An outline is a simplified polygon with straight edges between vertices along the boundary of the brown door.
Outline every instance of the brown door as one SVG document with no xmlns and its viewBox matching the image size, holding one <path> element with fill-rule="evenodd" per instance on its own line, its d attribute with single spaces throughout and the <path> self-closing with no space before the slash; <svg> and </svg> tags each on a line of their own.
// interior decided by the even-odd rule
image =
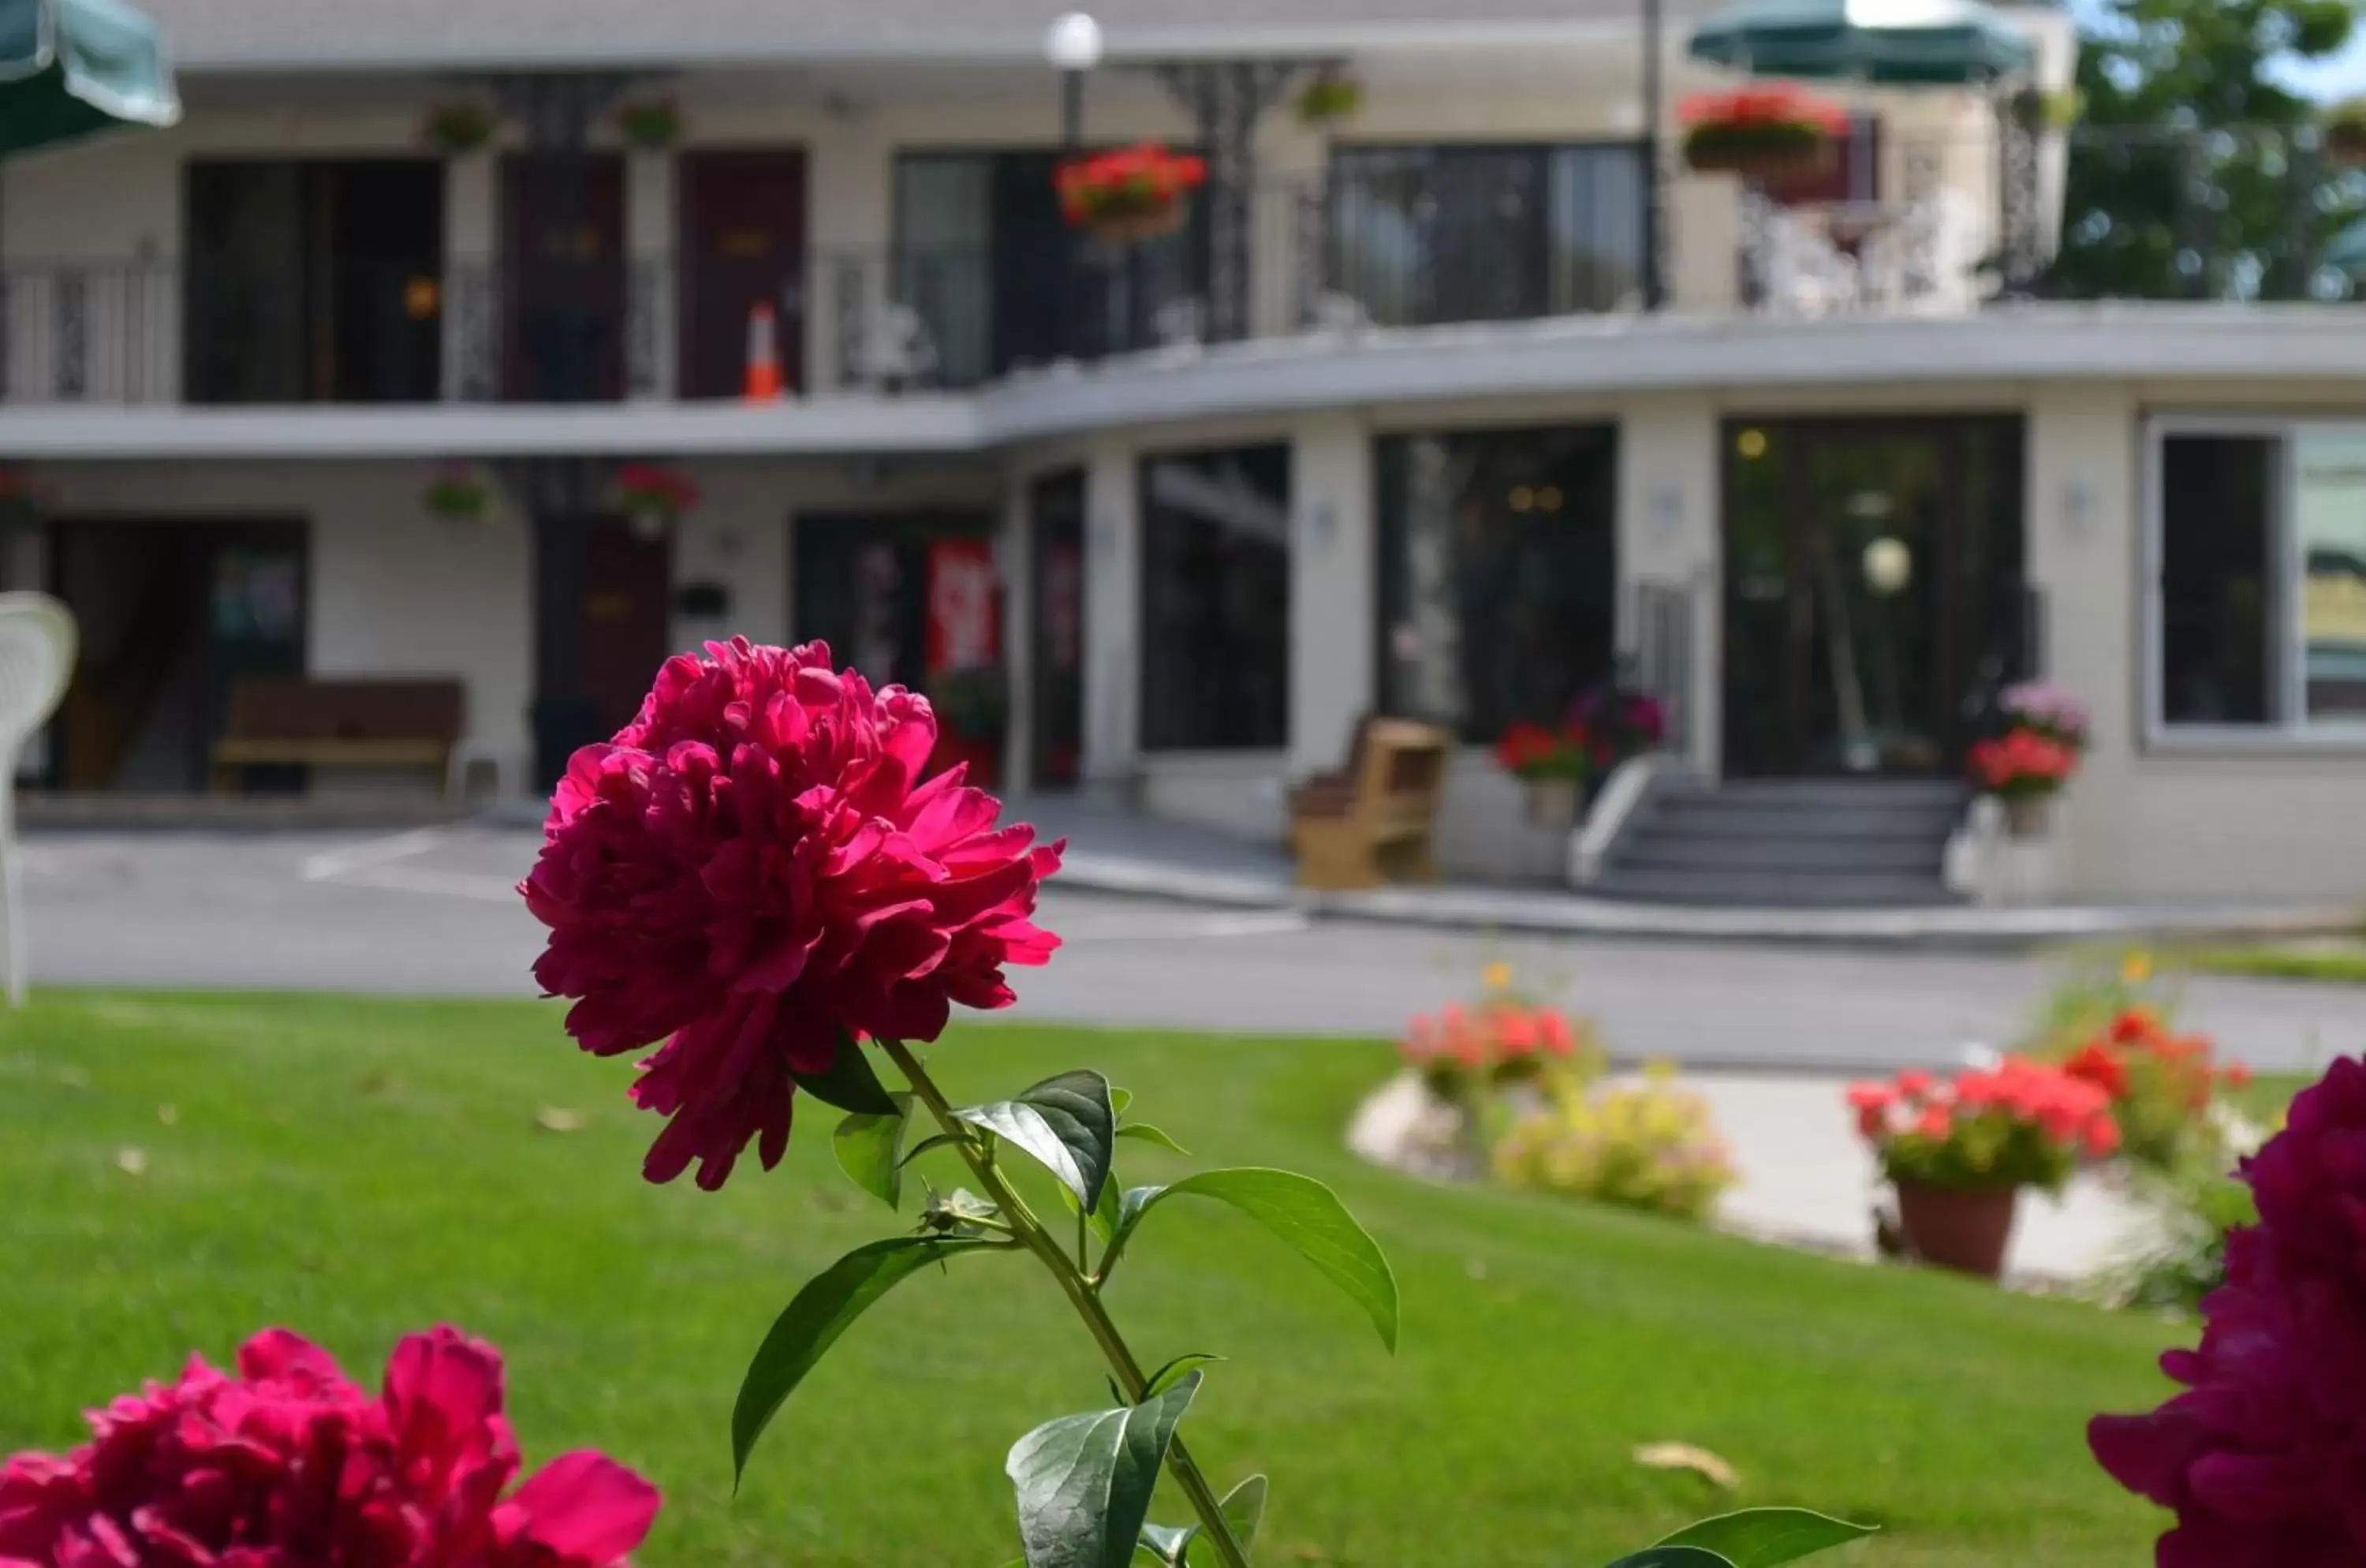
<svg viewBox="0 0 2366 1568">
<path fill-rule="evenodd" d="M 765 305 L 774 312 L 773 344 L 786 391 L 801 389 L 803 368 L 806 175 L 804 154 L 795 151 L 695 152 L 681 158 L 680 387 L 683 397 L 737 398 L 746 390 L 753 315 Z"/>
<path fill-rule="evenodd" d="M 642 538 L 625 524 L 604 520 L 587 525 L 577 646 L 577 683 L 580 695 L 596 708 L 602 734 L 612 733 L 634 719 L 671 646 L 670 606 L 671 565 L 669 537 Z"/>
<path fill-rule="evenodd" d="M 518 154 L 503 164 L 501 302 L 504 398 L 513 401 L 558 402 L 615 400 L 623 397 L 626 304 L 622 160 L 614 155 Z"/>
</svg>

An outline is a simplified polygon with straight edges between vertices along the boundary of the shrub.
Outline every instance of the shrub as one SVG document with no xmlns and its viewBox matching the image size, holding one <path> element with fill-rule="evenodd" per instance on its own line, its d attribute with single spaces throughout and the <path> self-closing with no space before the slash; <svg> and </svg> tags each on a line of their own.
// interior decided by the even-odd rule
<svg viewBox="0 0 2366 1568">
<path fill-rule="evenodd" d="M 1547 1107 L 1519 1119 L 1495 1145 L 1493 1165 L 1499 1179 L 1513 1187 L 1606 1202 L 1696 1222 L 1707 1218 L 1719 1197 L 1739 1178 L 1705 1100 L 1676 1086 L 1673 1068 L 1662 1064 L 1648 1070 L 1642 1081 L 1556 1095 Z"/>
<path fill-rule="evenodd" d="M 2218 1067 L 2207 1036 L 2175 1034 L 2154 1009 L 2136 1007 L 2124 1010 L 2063 1060 L 2064 1071 L 2095 1085 L 2109 1096 L 2122 1134 L 2124 1156 L 2132 1162 L 2159 1173 L 2174 1172 L 2189 1161 L 2217 1165 L 2218 1138 L 2211 1114 L 2216 1089 L 2222 1085 L 2237 1089 L 2248 1082 L 2248 1070 L 2238 1063 Z"/>
</svg>

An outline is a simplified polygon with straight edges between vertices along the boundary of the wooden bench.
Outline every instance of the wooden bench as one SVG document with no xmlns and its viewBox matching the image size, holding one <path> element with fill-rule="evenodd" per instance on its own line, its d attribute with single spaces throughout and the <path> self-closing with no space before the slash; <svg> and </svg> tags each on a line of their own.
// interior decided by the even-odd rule
<svg viewBox="0 0 2366 1568">
<path fill-rule="evenodd" d="M 1290 832 L 1300 886 L 1340 890 L 1376 887 L 1391 881 L 1433 881 L 1437 877 L 1430 844 L 1452 744 L 1451 736 L 1434 727 L 1403 720 L 1376 718 L 1358 725 L 1348 773 L 1316 779 L 1292 794 Z"/>
<path fill-rule="evenodd" d="M 211 751 L 215 792 L 234 793 L 240 769 L 257 766 L 367 769 L 433 769 L 443 792 L 453 789 L 452 759 L 465 728 L 465 693 L 457 680 L 313 680 L 298 677 L 249 677 L 232 688 L 228 728 Z"/>
</svg>

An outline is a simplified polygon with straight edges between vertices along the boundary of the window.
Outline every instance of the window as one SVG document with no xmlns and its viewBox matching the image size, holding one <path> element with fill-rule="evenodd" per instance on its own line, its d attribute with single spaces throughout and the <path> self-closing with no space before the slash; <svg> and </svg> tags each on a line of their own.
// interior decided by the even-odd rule
<svg viewBox="0 0 2366 1568">
<path fill-rule="evenodd" d="M 437 160 L 385 159 L 349 161 L 198 161 L 187 168 L 186 380 L 189 400 L 204 403 L 433 401 L 440 393 L 444 256 L 444 169 Z"/>
<path fill-rule="evenodd" d="M 1593 146 L 1362 147 L 1339 150 L 1333 156 L 1329 216 L 1329 285 L 1384 326 L 1512 319 L 1618 309 L 1639 300 L 1645 266 L 1644 218 L 1647 197 L 1641 148 L 1625 143 Z"/>
<path fill-rule="evenodd" d="M 1609 425 L 1395 436 L 1379 443 L 1380 691 L 1385 711 L 1448 725 L 1473 742 L 1492 742 L 1515 720 L 1558 720 L 1587 687 L 1610 676 L 1614 670 L 1616 434 Z"/>
<path fill-rule="evenodd" d="M 2156 712 L 2166 726 L 2293 734 L 2366 728 L 2366 425 L 2270 423 L 2210 428 L 2178 423 L 2157 434 Z"/>
<path fill-rule="evenodd" d="M 1279 749 L 1287 743 L 1290 653 L 1290 457 L 1286 446 L 1152 457 L 1142 465 L 1144 636 L 1142 745 L 1145 750 Z"/>
<path fill-rule="evenodd" d="M 951 152 L 904 152 L 896 158 L 894 263 L 885 285 L 893 304 L 913 312 L 929 336 L 941 386 L 972 386 L 1022 367 L 1135 350 L 1189 333 L 1204 243 L 1197 209 L 1178 232 L 1110 253 L 1094 248 L 1063 217 L 1056 190 L 1059 154 L 1041 149 Z"/>
</svg>

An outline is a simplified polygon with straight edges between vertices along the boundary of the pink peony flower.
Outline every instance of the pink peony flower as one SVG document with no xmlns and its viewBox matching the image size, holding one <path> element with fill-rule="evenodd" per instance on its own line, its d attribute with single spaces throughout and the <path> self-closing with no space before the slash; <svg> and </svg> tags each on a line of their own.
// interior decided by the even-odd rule
<svg viewBox="0 0 2366 1568">
<path fill-rule="evenodd" d="M 2097 1461 L 2125 1487 L 2176 1513 L 2177 1523 L 2158 1544 L 2159 1568 L 2350 1568 L 2366 1562 L 2366 1063 L 2345 1057 L 2292 1104 L 2287 1128 L 2242 1167 L 2256 1201 L 2260 1223 L 2228 1237 L 2226 1284 L 2203 1302 L 2204 1325 L 2199 1348 L 2166 1352 L 2162 1370 L 2186 1388 L 2149 1415 L 2097 1416 L 2088 1430 Z"/>
<path fill-rule="evenodd" d="M 501 1363 L 492 1348 L 445 1327 L 404 1338 L 390 1359 L 381 1397 L 348 1382 L 329 1355 L 287 1330 L 265 1330 L 241 1348 L 236 1377 L 193 1359 L 176 1384 L 148 1386 L 89 1415 L 95 1438 L 68 1455 L 18 1454 L 0 1467 L 0 1564 L 68 1568 L 600 1568 L 619 1563 L 644 1540 L 660 1505 L 655 1487 L 597 1452 L 574 1452 L 555 1461 L 503 1499 L 521 1461 L 502 1410 Z"/>
<path fill-rule="evenodd" d="M 988 1010 L 1010 1003 L 1004 965 L 1044 964 L 1058 940 L 1030 922 L 1040 881 L 1057 868 L 1063 844 L 1034 848 L 1030 827 L 996 828 L 999 803 L 952 769 L 920 782 L 938 734 L 928 701 L 897 686 L 875 693 L 859 673 L 835 673 L 825 644 L 785 649 L 736 641 L 668 661 L 636 721 L 608 742 L 577 751 L 554 797 L 539 862 L 520 890 L 550 935 L 534 973 L 546 993 L 576 998 L 566 1026 L 584 1050 L 606 1056 L 666 1043 L 642 1064 L 635 1101 L 670 1119 L 644 1162 L 649 1180 L 670 1181 L 696 1160 L 701 1188 L 720 1188 L 751 1139 L 766 1169 L 780 1161 L 789 1135 L 794 1072 L 819 1072 L 832 1062 L 841 1033 L 916 1041 L 937 1039 L 954 1003 Z"/>
</svg>

